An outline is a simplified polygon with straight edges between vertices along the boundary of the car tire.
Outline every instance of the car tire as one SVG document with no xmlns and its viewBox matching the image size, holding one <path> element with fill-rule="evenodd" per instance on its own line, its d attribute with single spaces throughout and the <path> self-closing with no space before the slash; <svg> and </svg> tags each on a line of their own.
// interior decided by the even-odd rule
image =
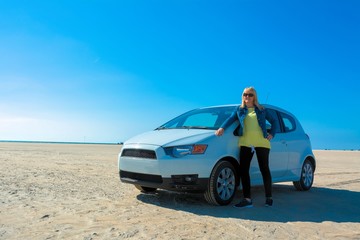
<svg viewBox="0 0 360 240">
<path fill-rule="evenodd" d="M 146 187 L 138 185 L 135 185 L 135 187 L 139 190 L 144 193 L 151 193 L 156 191 L 158 189 L 156 188 Z"/>
<path fill-rule="evenodd" d="M 312 186 L 314 178 L 314 167 L 310 160 L 306 159 L 303 164 L 299 181 L 294 181 L 293 184 L 296 189 L 300 191 L 305 191 L 309 190 Z"/>
<path fill-rule="evenodd" d="M 228 205 L 233 199 L 235 195 L 236 189 L 236 172 L 234 166 L 230 162 L 226 161 L 220 161 L 214 167 L 210 176 L 208 185 L 206 190 L 204 196 L 207 202 L 213 205 Z"/>
</svg>

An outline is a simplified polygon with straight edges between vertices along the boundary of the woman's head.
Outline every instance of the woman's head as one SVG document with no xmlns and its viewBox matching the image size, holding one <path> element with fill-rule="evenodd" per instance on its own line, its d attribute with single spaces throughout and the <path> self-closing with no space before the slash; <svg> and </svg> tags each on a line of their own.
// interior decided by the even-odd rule
<svg viewBox="0 0 360 240">
<path fill-rule="evenodd" d="M 242 108 L 246 106 L 257 106 L 258 108 L 262 108 L 258 101 L 258 99 L 256 91 L 254 87 L 248 87 L 243 90 L 242 98 L 242 102 L 241 106 Z"/>
</svg>

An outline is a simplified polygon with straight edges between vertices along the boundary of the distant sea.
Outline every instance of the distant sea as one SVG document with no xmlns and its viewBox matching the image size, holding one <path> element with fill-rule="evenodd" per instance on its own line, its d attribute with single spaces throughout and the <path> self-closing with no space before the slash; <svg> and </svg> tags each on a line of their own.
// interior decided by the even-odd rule
<svg viewBox="0 0 360 240">
<path fill-rule="evenodd" d="M 99 145 L 97 144 L 108 145 L 120 145 L 124 144 L 121 142 L 117 143 L 113 143 L 95 142 L 70 142 L 52 141 L 28 141 L 10 140 L 0 140 L 0 142 L 15 143 L 34 143 L 51 144 L 94 144 Z"/>
</svg>

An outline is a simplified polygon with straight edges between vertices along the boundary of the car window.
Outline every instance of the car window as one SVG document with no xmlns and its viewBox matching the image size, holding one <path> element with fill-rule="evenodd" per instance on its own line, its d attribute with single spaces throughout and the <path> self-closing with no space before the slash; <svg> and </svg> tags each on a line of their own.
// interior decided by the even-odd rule
<svg viewBox="0 0 360 240">
<path fill-rule="evenodd" d="M 279 128 L 276 131 L 276 133 L 281 132 L 281 130 L 278 116 L 277 112 L 275 110 L 267 108 L 267 110 L 273 117 L 278 124 Z M 271 125 L 269 121 L 267 120 L 266 119 L 266 123 L 267 131 L 269 132 L 271 128 Z"/>
<path fill-rule="evenodd" d="M 295 130 L 296 128 L 295 120 L 290 116 L 289 115 L 284 113 L 280 113 L 281 118 L 282 120 L 284 131 L 285 132 L 290 132 Z"/>
<path fill-rule="evenodd" d="M 188 117 L 185 121 L 183 125 L 186 126 L 204 126 L 202 127 L 214 126 L 215 123 L 218 117 L 217 115 L 213 115 L 212 113 L 200 113 Z"/>
<path fill-rule="evenodd" d="M 183 114 L 171 120 L 163 125 L 156 129 L 180 128 L 198 128 L 213 129 L 217 129 L 231 114 L 236 109 L 235 105 L 230 107 L 216 107 L 212 108 L 196 109 Z"/>
</svg>

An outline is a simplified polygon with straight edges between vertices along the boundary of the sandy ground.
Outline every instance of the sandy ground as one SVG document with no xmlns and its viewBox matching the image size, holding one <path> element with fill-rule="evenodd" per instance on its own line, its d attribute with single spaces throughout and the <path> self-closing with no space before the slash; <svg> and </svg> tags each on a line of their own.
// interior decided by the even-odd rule
<svg viewBox="0 0 360 240">
<path fill-rule="evenodd" d="M 291 183 L 275 184 L 273 189 L 274 205 L 271 209 L 263 206 L 263 188 L 255 188 L 253 192 L 255 208 L 245 209 L 235 209 L 233 205 L 218 207 L 208 205 L 201 195 L 189 195 L 160 191 L 155 194 L 142 194 L 132 185 L 120 183 L 117 168 L 117 155 L 120 150 L 121 145 L 77 145 L 55 144 L 0 143 L 0 239 L 219 239 L 360 239 L 360 151 L 314 151 L 318 164 L 313 188 L 307 192 L 299 192 L 294 189 Z M 240 199 L 239 192 L 233 203 Z"/>
</svg>

